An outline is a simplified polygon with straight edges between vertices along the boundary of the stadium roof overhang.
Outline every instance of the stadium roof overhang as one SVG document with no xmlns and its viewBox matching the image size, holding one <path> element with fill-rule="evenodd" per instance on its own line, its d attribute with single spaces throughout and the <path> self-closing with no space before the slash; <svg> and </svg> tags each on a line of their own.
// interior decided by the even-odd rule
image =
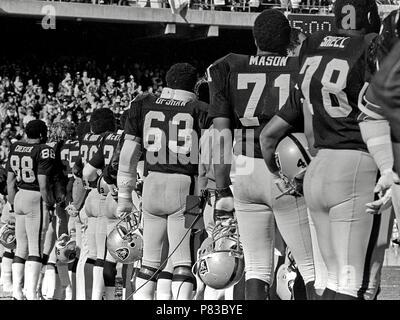
<svg viewBox="0 0 400 320">
<path fill-rule="evenodd" d="M 149 24 L 154 23 L 181 24 L 187 24 L 197 26 L 216 26 L 230 28 L 251 28 L 257 13 L 232 12 L 203 10 L 188 10 L 186 17 L 184 18 L 178 14 L 172 14 L 170 9 L 124 6 L 97 5 L 81 3 L 74 3 L 20 0 L 0 0 L 0 15 L 42 17 L 54 13 L 56 19 L 75 19 L 79 21 L 87 21 L 131 23 Z"/>
</svg>

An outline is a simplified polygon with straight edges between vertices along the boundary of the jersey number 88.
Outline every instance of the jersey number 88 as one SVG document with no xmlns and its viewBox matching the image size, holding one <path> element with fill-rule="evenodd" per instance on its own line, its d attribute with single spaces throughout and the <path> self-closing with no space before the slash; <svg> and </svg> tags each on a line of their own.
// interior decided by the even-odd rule
<svg viewBox="0 0 400 320">
<path fill-rule="evenodd" d="M 28 156 L 24 156 L 20 159 L 17 155 L 12 155 L 10 159 L 10 165 L 12 169 L 15 173 L 17 177 L 17 181 L 20 182 L 21 180 L 26 183 L 32 183 L 35 181 L 35 177 L 33 169 L 33 162 L 32 158 Z"/>
</svg>

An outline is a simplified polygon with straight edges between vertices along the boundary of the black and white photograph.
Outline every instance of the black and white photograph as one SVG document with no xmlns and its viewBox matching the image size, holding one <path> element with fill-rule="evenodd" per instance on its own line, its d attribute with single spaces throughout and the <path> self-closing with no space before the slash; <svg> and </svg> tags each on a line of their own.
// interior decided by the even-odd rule
<svg viewBox="0 0 400 320">
<path fill-rule="evenodd" d="M 0 305 L 7 301 L 30 300 L 99 301 L 106 310 L 116 300 L 119 307 L 138 308 L 149 319 L 234 318 L 257 319 L 267 307 L 278 303 L 281 310 L 293 308 L 298 301 L 369 300 L 400 300 L 400 0 L 0 0 Z M 39 302 L 38 308 L 46 308 L 46 302 Z"/>
</svg>

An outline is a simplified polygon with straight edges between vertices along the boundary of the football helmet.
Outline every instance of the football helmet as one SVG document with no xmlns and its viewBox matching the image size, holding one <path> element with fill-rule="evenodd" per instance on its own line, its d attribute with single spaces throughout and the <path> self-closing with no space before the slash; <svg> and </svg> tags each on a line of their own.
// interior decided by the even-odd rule
<svg viewBox="0 0 400 320">
<path fill-rule="evenodd" d="M 142 258 L 143 252 L 143 240 L 141 232 L 139 229 L 140 221 L 140 212 L 132 212 L 122 216 L 120 220 L 107 237 L 107 248 L 109 252 L 114 258 L 118 262 L 125 264 L 130 264 Z"/>
<path fill-rule="evenodd" d="M 281 300 L 294 300 L 294 294 L 293 289 L 295 280 L 297 276 L 296 270 L 297 268 L 294 260 L 291 256 L 291 253 L 288 253 L 288 262 L 286 262 L 279 267 L 277 271 L 276 282 L 277 280 L 276 287 L 276 292 L 278 296 L 279 296 Z"/>
<path fill-rule="evenodd" d="M 308 142 L 304 133 L 294 133 L 288 135 L 278 143 L 275 153 L 275 161 L 280 171 L 280 175 L 290 187 L 288 192 L 293 192 L 296 194 L 302 194 L 302 181 L 307 168 L 312 158 L 311 154 L 309 152 Z"/>
<path fill-rule="evenodd" d="M 58 260 L 63 263 L 70 263 L 74 261 L 76 257 L 76 241 L 72 240 L 71 241 L 71 236 L 64 233 L 56 240 L 55 247 L 56 255 Z"/>
<path fill-rule="evenodd" d="M 312 158 L 310 154 L 307 140 L 305 134 L 301 133 L 294 133 L 287 136 L 279 142 L 276 148 L 275 155 L 275 159 L 278 167 L 283 175 L 291 181 L 296 178 L 301 180 L 304 176 L 306 170 Z"/>
<path fill-rule="evenodd" d="M 6 248 L 12 250 L 16 248 L 16 243 L 15 228 L 15 224 L 9 223 L 5 223 L 0 229 L 0 243 Z"/>
<path fill-rule="evenodd" d="M 198 259 L 193 268 L 193 273 L 197 274 L 204 284 L 214 289 L 226 289 L 238 283 L 244 274 L 244 260 L 243 251 L 239 240 L 237 222 L 235 219 L 231 218 L 226 220 L 218 221 L 212 233 L 212 237 L 205 239 L 200 248 L 198 254 Z"/>
</svg>

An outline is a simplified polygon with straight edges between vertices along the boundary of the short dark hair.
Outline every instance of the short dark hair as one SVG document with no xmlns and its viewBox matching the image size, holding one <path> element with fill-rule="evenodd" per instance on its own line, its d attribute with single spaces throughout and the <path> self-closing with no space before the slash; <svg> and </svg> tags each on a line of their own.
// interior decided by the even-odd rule
<svg viewBox="0 0 400 320">
<path fill-rule="evenodd" d="M 83 122 L 78 125 L 76 130 L 78 139 L 79 141 L 83 141 L 82 140 L 85 135 L 86 134 L 90 132 L 90 123 L 88 122 Z"/>
<path fill-rule="evenodd" d="M 348 16 L 349 13 L 346 11 L 342 14 L 342 9 L 346 6 L 350 6 L 354 7 L 355 17 L 356 21 L 355 30 L 359 30 L 365 28 L 367 33 L 374 32 L 378 33 L 379 31 L 381 21 L 378 13 L 378 9 L 375 0 L 336 0 L 334 4 L 333 10 L 335 17 L 335 24 L 338 29 L 343 29 L 342 23 L 344 18 Z"/>
<path fill-rule="evenodd" d="M 123 131 L 125 127 L 125 124 L 128 118 L 129 112 L 130 109 L 125 110 L 121 115 L 120 118 L 120 126 Z"/>
<path fill-rule="evenodd" d="M 167 87 L 173 89 L 177 89 L 189 91 L 193 92 L 197 81 L 197 74 L 196 69 L 191 64 L 187 63 L 177 63 L 173 65 L 168 71 L 166 75 L 166 81 Z"/>
<path fill-rule="evenodd" d="M 111 109 L 105 108 L 99 108 L 101 109 L 96 109 L 92 114 L 90 119 L 90 123 L 91 129 L 93 133 L 98 134 L 108 131 L 115 131 L 116 127 L 115 118 L 114 114 Z"/>
<path fill-rule="evenodd" d="M 27 123 L 25 130 L 26 134 L 29 139 L 46 139 L 48 130 L 47 126 L 45 122 L 41 120 L 32 120 Z"/>
<path fill-rule="evenodd" d="M 274 9 L 266 9 L 258 15 L 254 23 L 253 30 L 253 36 L 255 40 L 257 47 L 261 50 L 280 54 L 287 55 L 287 48 L 290 42 L 290 38 L 291 28 L 288 20 L 282 12 L 278 10 Z"/>
</svg>

